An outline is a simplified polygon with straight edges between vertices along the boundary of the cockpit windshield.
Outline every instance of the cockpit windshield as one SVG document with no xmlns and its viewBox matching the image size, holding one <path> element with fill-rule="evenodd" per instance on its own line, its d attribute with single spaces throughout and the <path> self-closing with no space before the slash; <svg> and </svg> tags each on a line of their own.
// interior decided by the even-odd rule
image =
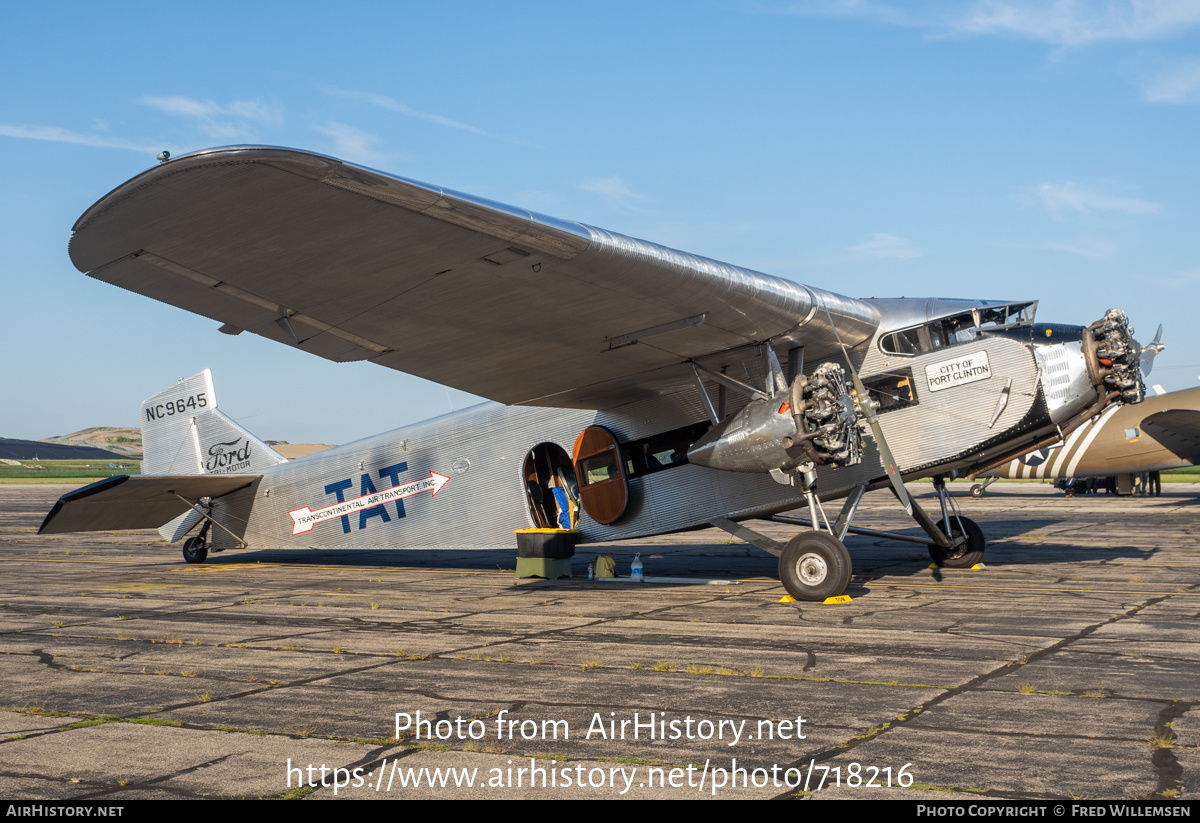
<svg viewBox="0 0 1200 823">
<path fill-rule="evenodd" d="M 973 341 L 982 333 L 1000 329 L 1032 325 L 1037 303 L 1031 302 L 972 309 L 927 322 L 923 324 L 883 335 L 879 343 L 881 350 L 887 354 L 903 356 L 914 356 Z"/>
</svg>

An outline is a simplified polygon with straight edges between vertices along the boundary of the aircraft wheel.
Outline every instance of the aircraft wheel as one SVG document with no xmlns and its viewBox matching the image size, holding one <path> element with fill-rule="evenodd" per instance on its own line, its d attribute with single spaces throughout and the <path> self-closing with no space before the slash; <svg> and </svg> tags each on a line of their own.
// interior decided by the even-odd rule
<svg viewBox="0 0 1200 823">
<path fill-rule="evenodd" d="M 788 543 L 779 560 L 780 579 L 788 593 L 798 601 L 820 601 L 843 593 L 851 580 L 852 564 L 848 551 L 841 542 L 825 532 L 808 531 L 797 535 Z"/>
<path fill-rule="evenodd" d="M 191 564 L 195 564 L 204 563 L 207 557 L 208 549 L 202 537 L 194 536 L 185 541 L 182 551 L 185 562 Z"/>
<path fill-rule="evenodd" d="M 929 547 L 931 558 L 940 566 L 951 568 L 969 568 L 982 560 L 986 544 L 986 539 L 980 527 L 973 521 L 965 517 L 950 517 L 951 529 L 947 528 L 946 521 L 940 521 L 938 525 L 939 529 L 953 539 L 965 531 L 968 540 L 948 552 L 935 544 Z M 962 530 L 957 526 L 961 520 Z"/>
<path fill-rule="evenodd" d="M 985 496 L 986 490 L 985 486 L 981 484 L 975 484 L 970 487 L 969 493 L 972 498 L 982 498 Z"/>
</svg>

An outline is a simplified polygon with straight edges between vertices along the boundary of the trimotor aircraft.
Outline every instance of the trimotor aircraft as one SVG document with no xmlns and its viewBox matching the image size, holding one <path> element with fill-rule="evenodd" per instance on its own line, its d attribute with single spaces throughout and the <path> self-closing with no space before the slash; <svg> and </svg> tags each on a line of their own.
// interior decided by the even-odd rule
<svg viewBox="0 0 1200 823">
<path fill-rule="evenodd" d="M 42 533 L 157 527 L 168 540 L 184 539 L 184 560 L 202 563 L 209 551 L 253 547 L 501 547 L 514 545 L 516 530 L 570 528 L 581 543 L 638 537 L 715 525 L 778 556 L 783 587 L 796 599 L 819 600 L 842 593 L 851 579 L 851 561 L 843 541 L 865 490 L 888 487 L 928 536 L 929 553 L 942 565 L 970 566 L 983 556 L 986 538 L 946 494 L 944 478 L 990 468 L 1070 435 L 1113 403 L 1139 402 L 1143 393 L 1136 340 L 1118 308 L 1086 327 L 1039 323 L 1031 300 L 857 299 L 598 229 L 378 172 L 317 154 L 271 147 L 227 147 L 170 158 L 116 188 L 86 211 L 74 226 L 69 255 L 77 268 L 93 277 L 213 319 L 227 335 L 248 331 L 334 361 L 369 360 L 495 401 L 289 462 L 220 412 L 207 370 L 143 402 L 144 476 L 107 479 L 62 497 L 43 523 Z M 738 522 L 807 506 L 812 525 L 783 546 Z M 940 520 L 908 496 L 903 480 L 934 477 Z M 821 501 L 846 498 L 838 517 L 827 517 Z"/>
<path fill-rule="evenodd" d="M 1149 396 L 1138 406 L 1112 406 L 1104 411 L 1093 424 L 1077 430 L 1058 444 L 1032 451 L 992 471 L 988 481 L 971 486 L 971 496 L 982 497 L 987 486 L 999 478 L 1064 480 L 1069 483 L 1082 478 L 1115 477 L 1118 494 L 1131 493 L 1133 475 L 1200 464 L 1200 387 Z"/>
</svg>

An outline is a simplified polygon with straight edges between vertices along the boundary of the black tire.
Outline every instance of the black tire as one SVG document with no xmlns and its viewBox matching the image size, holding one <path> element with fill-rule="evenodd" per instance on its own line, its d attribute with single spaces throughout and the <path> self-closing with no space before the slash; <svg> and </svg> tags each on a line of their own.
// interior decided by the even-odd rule
<svg viewBox="0 0 1200 823">
<path fill-rule="evenodd" d="M 986 493 L 986 487 L 981 484 L 973 484 L 969 492 L 971 497 L 976 499 L 983 498 Z"/>
<path fill-rule="evenodd" d="M 779 560 L 780 579 L 788 593 L 798 601 L 822 601 L 827 598 L 843 594 L 851 579 L 852 564 L 848 551 L 840 541 L 825 532 L 808 531 L 797 535 L 788 543 Z"/>
<path fill-rule="evenodd" d="M 185 562 L 191 564 L 197 564 L 204 563 L 207 557 L 208 552 L 208 548 L 202 537 L 194 536 L 185 541 L 182 551 Z"/>
<path fill-rule="evenodd" d="M 948 529 L 944 520 L 938 523 L 939 529 L 953 539 L 965 531 L 968 540 L 949 552 L 936 545 L 929 546 L 930 556 L 937 565 L 949 568 L 969 568 L 982 560 L 986 544 L 986 538 L 978 525 L 969 518 L 950 516 L 950 527 L 952 531 Z M 961 521 L 962 529 L 958 529 Z"/>
</svg>

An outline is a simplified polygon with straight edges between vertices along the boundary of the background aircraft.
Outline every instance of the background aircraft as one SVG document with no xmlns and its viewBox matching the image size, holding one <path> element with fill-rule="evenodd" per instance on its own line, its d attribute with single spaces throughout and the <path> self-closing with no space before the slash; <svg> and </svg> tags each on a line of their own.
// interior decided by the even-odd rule
<svg viewBox="0 0 1200 823">
<path fill-rule="evenodd" d="M 1067 437 L 1059 446 L 1040 448 L 1013 460 L 992 474 L 993 480 L 972 486 L 971 496 L 982 497 L 985 489 L 996 478 L 1069 480 L 1094 477 L 1117 477 L 1118 493 L 1129 494 L 1132 475 L 1200 464 L 1200 387 L 1150 396 L 1135 406 L 1111 407 L 1089 425 L 1081 427 Z"/>
<path fill-rule="evenodd" d="M 577 534 L 583 542 L 623 539 L 714 524 L 779 556 L 781 581 L 797 599 L 817 600 L 843 592 L 852 568 L 843 540 L 864 491 L 891 486 L 903 507 L 928 534 L 932 557 L 945 565 L 970 566 L 982 556 L 986 538 L 945 493 L 944 474 L 982 470 L 1077 429 L 1112 404 L 1141 400 L 1139 350 L 1123 313 L 1115 308 L 1088 327 L 1037 323 L 1034 300 L 858 299 L 297 150 L 231 146 L 168 159 L 110 192 L 77 220 L 69 249 L 74 264 L 90 276 L 209 317 L 231 336 L 247 331 L 336 362 L 362 360 L 417 375 L 497 401 L 288 462 L 220 411 L 210 374 L 200 373 L 146 400 L 141 407 L 146 476 L 107 480 L 61 498 L 41 528 L 47 532 L 162 526 L 168 540 L 201 530 L 184 543 L 185 560 L 201 563 L 211 549 L 282 546 L 403 547 L 512 545 L 514 529 L 551 526 L 562 514 L 553 502 L 565 486 L 578 501 Z M 736 523 L 807 505 L 815 526 L 783 546 Z M 934 476 L 942 519 L 936 521 L 906 494 L 902 479 Z M 296 373 L 295 403 L 321 391 Z M 825 517 L 821 500 L 847 498 L 837 519 Z"/>
</svg>

